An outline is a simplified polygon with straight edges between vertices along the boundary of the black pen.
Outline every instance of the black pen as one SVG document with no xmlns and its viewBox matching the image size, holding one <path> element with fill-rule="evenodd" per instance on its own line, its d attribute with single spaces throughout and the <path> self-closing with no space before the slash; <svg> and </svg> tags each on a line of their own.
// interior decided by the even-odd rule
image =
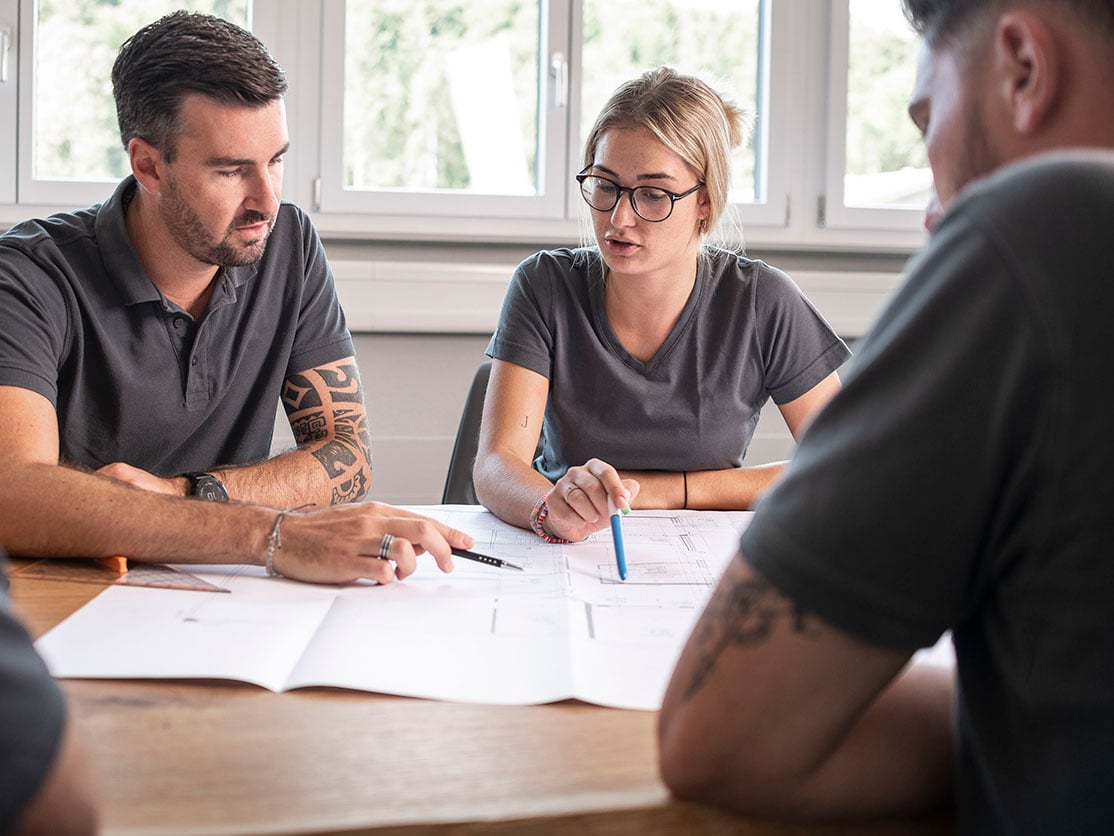
<svg viewBox="0 0 1114 836">
<path fill-rule="evenodd" d="M 524 571 L 523 567 L 514 563 L 498 558 L 455 547 L 451 547 L 451 551 L 453 555 L 478 562 L 497 567 L 502 567 L 515 569 L 520 571 Z"/>
</svg>

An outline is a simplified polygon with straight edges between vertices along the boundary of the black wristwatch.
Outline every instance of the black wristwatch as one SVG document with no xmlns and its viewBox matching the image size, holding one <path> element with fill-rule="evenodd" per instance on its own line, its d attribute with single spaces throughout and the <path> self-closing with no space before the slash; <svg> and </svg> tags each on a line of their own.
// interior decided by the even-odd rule
<svg viewBox="0 0 1114 836">
<path fill-rule="evenodd" d="M 225 503 L 229 501 L 228 492 L 220 479 L 208 473 L 200 472 L 190 472 L 182 475 L 190 481 L 190 495 L 194 496 L 207 501 Z"/>
</svg>

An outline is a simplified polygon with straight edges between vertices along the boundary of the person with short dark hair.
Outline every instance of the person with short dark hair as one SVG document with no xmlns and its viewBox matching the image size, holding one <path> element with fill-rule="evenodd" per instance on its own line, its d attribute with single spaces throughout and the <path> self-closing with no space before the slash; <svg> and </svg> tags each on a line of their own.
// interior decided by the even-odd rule
<svg viewBox="0 0 1114 836">
<path fill-rule="evenodd" d="M 365 407 L 353 346 L 321 241 L 306 214 L 281 198 L 284 158 L 290 146 L 284 104 L 286 75 L 255 35 L 221 18 L 179 10 L 139 30 L 121 47 L 111 74 L 120 130 L 132 171 L 103 205 L 19 224 L 0 237 L 0 538 L 14 554 L 47 556 L 124 555 L 137 560 L 265 564 L 269 573 L 323 582 L 403 577 L 415 569 L 415 554 L 428 549 L 444 570 L 451 568 L 450 546 L 467 547 L 471 538 L 424 517 L 375 503 L 328 508 L 365 499 L 373 476 Z M 270 457 L 276 400 L 285 407 L 298 449 Z"/>
<path fill-rule="evenodd" d="M 1114 6 L 1104 0 L 906 0 L 906 14 L 925 39 L 909 114 L 923 134 L 941 208 L 928 245 L 909 265 L 907 281 L 862 343 L 840 392 L 810 426 L 782 480 L 762 502 L 680 658 L 663 703 L 659 729 L 662 775 L 675 794 L 759 815 L 812 819 L 909 815 L 953 806 L 962 833 L 1114 833 L 1114 570 L 1111 565 L 1114 452 L 1109 430 L 1114 382 L 1108 355 L 1114 269 L 1110 237 L 1114 206 Z M 956 669 L 908 662 L 950 631 Z"/>
</svg>

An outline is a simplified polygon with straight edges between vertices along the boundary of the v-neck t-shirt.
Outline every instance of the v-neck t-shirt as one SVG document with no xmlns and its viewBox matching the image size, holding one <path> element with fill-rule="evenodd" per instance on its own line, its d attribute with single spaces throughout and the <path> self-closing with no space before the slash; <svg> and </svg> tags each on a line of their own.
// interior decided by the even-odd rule
<svg viewBox="0 0 1114 836">
<path fill-rule="evenodd" d="M 544 447 L 533 465 L 554 482 L 570 468 L 597 456 L 619 469 L 676 471 L 715 470 L 742 466 L 762 408 L 769 399 L 783 405 L 808 392 L 849 358 L 850 351 L 786 274 L 766 264 L 720 249 L 706 249 L 699 257 L 695 284 L 675 326 L 652 357 L 644 363 L 628 353 L 610 327 L 604 303 L 604 266 L 597 248 L 544 250 L 523 261 L 515 271 L 487 355 L 530 369 L 550 380 L 543 429 Z"/>
</svg>

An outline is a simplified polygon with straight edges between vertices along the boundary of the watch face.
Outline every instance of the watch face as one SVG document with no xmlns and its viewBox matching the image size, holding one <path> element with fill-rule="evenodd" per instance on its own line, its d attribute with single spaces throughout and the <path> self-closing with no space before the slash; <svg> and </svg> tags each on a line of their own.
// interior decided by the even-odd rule
<svg viewBox="0 0 1114 836">
<path fill-rule="evenodd" d="M 228 494 L 222 482 L 217 478 L 207 474 L 201 474 L 194 478 L 193 495 L 206 501 L 219 502 L 228 502 Z"/>
</svg>

